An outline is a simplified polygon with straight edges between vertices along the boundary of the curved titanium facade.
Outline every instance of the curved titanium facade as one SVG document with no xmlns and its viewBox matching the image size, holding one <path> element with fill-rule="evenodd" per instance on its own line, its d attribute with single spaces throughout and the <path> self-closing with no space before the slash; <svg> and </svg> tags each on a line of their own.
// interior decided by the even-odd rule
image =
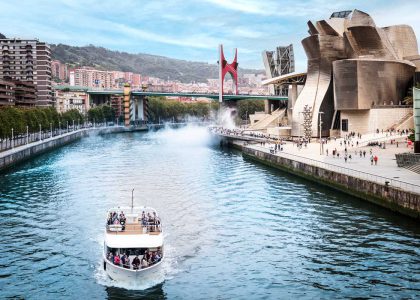
<svg viewBox="0 0 420 300">
<path fill-rule="evenodd" d="M 302 134 L 303 114 L 303 109 L 307 104 L 312 110 L 312 136 L 319 136 L 319 112 L 322 112 L 322 136 L 328 136 L 333 124 L 336 112 L 343 110 L 367 110 L 380 105 L 399 105 L 412 81 L 415 69 L 415 65 L 408 60 L 418 56 L 417 42 L 414 32 L 411 27 L 404 25 L 391 26 L 383 28 L 376 27 L 372 18 L 367 14 L 357 10 L 347 14 L 343 14 L 344 17 L 333 17 L 327 20 L 322 20 L 315 23 L 308 22 L 310 36 L 301 41 L 308 58 L 308 71 L 306 83 L 293 108 L 292 119 L 292 135 L 297 136 Z M 341 14 L 332 14 L 336 16 Z"/>
</svg>

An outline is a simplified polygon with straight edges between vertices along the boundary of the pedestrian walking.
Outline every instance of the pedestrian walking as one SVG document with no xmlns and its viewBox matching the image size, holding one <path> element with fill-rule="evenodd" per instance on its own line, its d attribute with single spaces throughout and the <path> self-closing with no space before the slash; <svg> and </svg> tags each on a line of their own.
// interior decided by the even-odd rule
<svg viewBox="0 0 420 300">
<path fill-rule="evenodd" d="M 378 158 L 375 154 L 374 159 L 375 166 L 376 164 L 377 166 Z"/>
<path fill-rule="evenodd" d="M 373 155 L 370 156 L 371 165 L 373 165 L 374 159 Z"/>
<path fill-rule="evenodd" d="M 364 159 L 366 155 L 366 151 L 364 149 L 363 154 Z"/>
</svg>

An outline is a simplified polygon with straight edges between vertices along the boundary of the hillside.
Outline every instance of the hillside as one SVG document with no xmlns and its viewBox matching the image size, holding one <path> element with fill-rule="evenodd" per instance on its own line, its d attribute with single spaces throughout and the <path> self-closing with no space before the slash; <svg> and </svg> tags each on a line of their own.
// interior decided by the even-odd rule
<svg viewBox="0 0 420 300">
<path fill-rule="evenodd" d="M 51 43 L 52 58 L 76 66 L 90 66 L 105 70 L 118 70 L 128 72 L 134 72 L 149 76 L 165 79 L 178 80 L 182 82 L 189 82 L 193 81 L 200 82 L 206 82 L 206 78 L 218 78 L 218 69 L 216 64 L 211 64 L 200 62 L 191 62 L 160 56 L 145 54 L 132 54 L 124 52 L 114 51 L 92 45 L 80 47 L 76 47 L 62 44 L 55 45 Z M 239 68 L 239 74 L 250 73 L 258 74 L 264 72 L 261 70 L 243 69 Z"/>
</svg>

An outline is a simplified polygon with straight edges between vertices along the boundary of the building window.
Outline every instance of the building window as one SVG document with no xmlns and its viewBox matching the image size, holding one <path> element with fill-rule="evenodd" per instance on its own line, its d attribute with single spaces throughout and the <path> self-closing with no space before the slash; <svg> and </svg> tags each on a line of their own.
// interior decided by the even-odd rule
<svg viewBox="0 0 420 300">
<path fill-rule="evenodd" d="M 342 119 L 342 123 L 341 125 L 342 131 L 347 132 L 348 132 L 348 119 Z"/>
</svg>

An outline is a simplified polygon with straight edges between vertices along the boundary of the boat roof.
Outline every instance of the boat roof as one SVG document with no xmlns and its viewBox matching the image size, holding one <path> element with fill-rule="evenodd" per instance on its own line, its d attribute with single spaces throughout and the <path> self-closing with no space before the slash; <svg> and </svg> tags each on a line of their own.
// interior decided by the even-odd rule
<svg viewBox="0 0 420 300">
<path fill-rule="evenodd" d="M 124 235 L 120 235 L 106 234 L 105 241 L 106 245 L 111 248 L 155 248 L 163 246 L 163 234 L 161 233 L 159 234 L 150 234 L 132 235 L 128 234 Z"/>
</svg>

